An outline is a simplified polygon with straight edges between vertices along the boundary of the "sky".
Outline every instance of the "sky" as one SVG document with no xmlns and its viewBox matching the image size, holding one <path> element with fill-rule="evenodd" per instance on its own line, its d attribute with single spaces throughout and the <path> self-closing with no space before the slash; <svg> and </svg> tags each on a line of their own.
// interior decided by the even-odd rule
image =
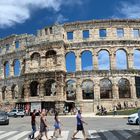
<svg viewBox="0 0 140 140">
<path fill-rule="evenodd" d="M 127 18 L 125 19 L 132 18 L 140 18 L 140 0 L 0 0 L 0 38 L 3 38 L 12 34 L 22 34 L 26 33 L 30 34 L 34 34 L 36 35 L 38 29 L 41 29 L 47 26 L 54 25 L 52 24 L 58 23 L 63 24 L 68 22 L 99 19 L 108 19 L 117 18 L 121 19 Z M 99 68 L 101 64 L 103 68 L 107 68 L 107 69 L 111 66 L 105 62 L 107 62 L 108 62 L 108 56 L 105 51 L 101 53 L 104 53 L 99 56 Z M 90 55 L 85 54 L 82 59 L 86 60 L 88 59 L 85 64 L 82 64 L 82 68 L 85 70 L 89 70 L 93 68 Z M 139 56 L 140 52 L 136 52 L 135 56 L 134 56 L 136 59 L 134 63 L 140 68 L 140 63 Z M 126 66 L 125 62 L 121 62 L 120 66 L 121 68 L 125 68 Z M 124 56 L 121 52 L 117 55 L 120 55 L 120 60 L 125 57 Z M 74 58 L 73 60 L 71 56 L 68 60 L 74 62 Z M 76 68 L 71 66 L 69 66 L 73 69 L 72 71 Z M 120 62 L 118 59 L 118 63 Z"/>
<path fill-rule="evenodd" d="M 0 0 L 0 38 L 13 34 L 21 34 L 23 33 L 36 34 L 37 30 L 53 24 L 56 23 L 60 23 L 62 24 L 66 22 L 78 21 L 87 20 L 100 19 L 121 18 L 139 18 L 140 16 L 140 1 L 138 0 Z"/>
</svg>

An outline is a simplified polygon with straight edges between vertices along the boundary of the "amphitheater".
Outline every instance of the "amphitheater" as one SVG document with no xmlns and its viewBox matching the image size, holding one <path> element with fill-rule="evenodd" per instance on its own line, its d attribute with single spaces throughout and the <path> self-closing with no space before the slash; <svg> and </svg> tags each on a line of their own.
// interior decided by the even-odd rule
<svg viewBox="0 0 140 140">
<path fill-rule="evenodd" d="M 102 20 L 80 21 L 62 24 L 56 24 L 44 28 L 37 31 L 37 35 L 27 34 L 16 35 L 14 34 L 1 39 L 0 44 L 0 104 L 2 108 L 9 110 L 15 107 L 18 108 L 22 108 L 28 111 L 34 110 L 34 108 L 38 109 L 47 108 L 45 109 L 58 108 L 62 113 L 65 107 L 70 111 L 75 107 L 81 108 L 83 112 L 97 112 L 97 106 L 104 106 L 107 110 L 111 110 L 114 105 L 121 104 L 122 108 L 126 104 L 131 107 L 140 106 L 140 27 L 140 19 L 131 20 L 133 19 L 110 19 L 108 20 Z"/>
</svg>

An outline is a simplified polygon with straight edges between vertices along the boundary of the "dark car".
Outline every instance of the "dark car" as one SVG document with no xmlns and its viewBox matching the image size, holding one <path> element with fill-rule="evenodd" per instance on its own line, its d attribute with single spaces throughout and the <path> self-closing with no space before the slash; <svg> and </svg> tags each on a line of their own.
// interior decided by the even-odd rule
<svg viewBox="0 0 140 140">
<path fill-rule="evenodd" d="M 9 120 L 8 115 L 5 111 L 0 111 L 0 124 L 4 124 L 8 125 L 9 124 Z"/>
</svg>

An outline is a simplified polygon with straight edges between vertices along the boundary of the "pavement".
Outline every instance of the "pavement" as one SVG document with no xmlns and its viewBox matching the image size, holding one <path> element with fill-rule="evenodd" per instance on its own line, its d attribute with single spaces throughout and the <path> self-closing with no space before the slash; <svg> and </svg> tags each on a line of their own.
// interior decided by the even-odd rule
<svg viewBox="0 0 140 140">
<path fill-rule="evenodd" d="M 135 135 L 129 138 L 128 140 L 140 140 L 140 132 Z"/>
<path fill-rule="evenodd" d="M 93 113 L 84 113 L 83 112 L 82 117 L 88 117 L 101 118 L 126 118 L 129 116 L 127 115 L 114 115 L 116 116 L 112 115 L 102 115 L 100 116 Z M 138 132 L 138 133 L 128 139 L 129 140 L 140 140 L 140 132 Z M 74 117 L 77 115 L 66 114 L 68 115 L 64 115 L 60 117 Z"/>
<path fill-rule="evenodd" d="M 97 115 L 94 113 L 82 113 L 82 117 L 86 117 L 93 118 L 91 117 L 98 118 L 126 118 L 129 116 L 127 115 Z M 63 115 L 60 117 L 74 117 L 77 115 L 66 114 L 68 115 Z"/>
</svg>

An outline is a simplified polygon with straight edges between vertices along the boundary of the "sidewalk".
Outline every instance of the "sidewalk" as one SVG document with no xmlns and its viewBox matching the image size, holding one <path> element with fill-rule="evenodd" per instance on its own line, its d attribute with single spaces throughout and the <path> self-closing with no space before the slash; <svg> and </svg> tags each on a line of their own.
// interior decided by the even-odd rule
<svg viewBox="0 0 140 140">
<path fill-rule="evenodd" d="M 100 116 L 95 114 L 96 113 L 82 113 L 82 117 L 87 117 L 94 118 L 92 117 L 97 118 L 126 118 L 129 116 L 127 115 L 114 115 L 116 116 L 112 115 L 104 115 Z M 77 115 L 66 114 L 68 115 L 63 115 L 60 117 L 74 117 Z"/>
</svg>

